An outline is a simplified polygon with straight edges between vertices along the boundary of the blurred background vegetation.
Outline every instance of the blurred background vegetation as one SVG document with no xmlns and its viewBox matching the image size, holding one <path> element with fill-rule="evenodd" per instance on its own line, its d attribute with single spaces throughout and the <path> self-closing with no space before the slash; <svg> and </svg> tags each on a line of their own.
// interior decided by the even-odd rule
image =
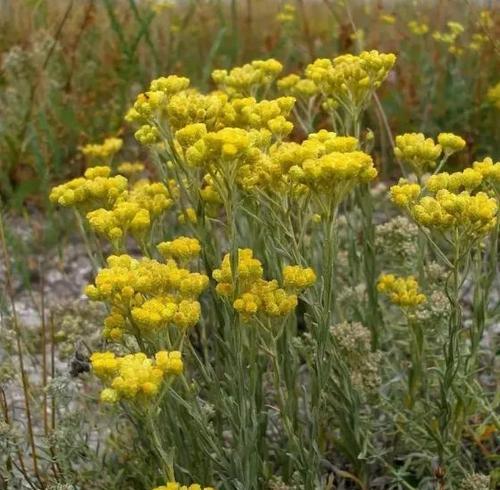
<svg viewBox="0 0 500 490">
<path fill-rule="evenodd" d="M 285 63 L 285 73 L 295 72 L 317 57 L 334 57 L 340 53 L 371 49 L 396 53 L 398 58 L 394 72 L 379 94 L 380 100 L 369 115 L 368 125 L 376 133 L 375 157 L 385 179 L 397 177 L 397 168 L 392 160 L 391 135 L 407 131 L 422 131 L 432 137 L 442 130 L 457 132 L 467 140 L 469 152 L 459 156 L 458 167 L 486 154 L 498 159 L 499 111 L 488 92 L 499 80 L 499 11 L 492 1 L 452 0 L 418 1 L 256 0 L 0 0 L 0 191 L 2 204 L 11 210 L 23 210 L 29 205 L 46 211 L 49 186 L 81 173 L 83 164 L 78 147 L 116 133 L 130 139 L 122 118 L 134 97 L 156 76 L 173 73 L 189 76 L 198 88 L 211 88 L 210 74 L 213 68 L 238 65 L 253 59 L 274 57 Z M 125 148 L 133 158 L 139 157 L 129 143 Z"/>
</svg>

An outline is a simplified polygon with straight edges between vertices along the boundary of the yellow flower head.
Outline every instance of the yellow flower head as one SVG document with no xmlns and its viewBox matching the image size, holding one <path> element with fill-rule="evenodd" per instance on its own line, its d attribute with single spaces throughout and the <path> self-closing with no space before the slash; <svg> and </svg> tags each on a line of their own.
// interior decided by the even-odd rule
<svg viewBox="0 0 500 490">
<path fill-rule="evenodd" d="M 424 22 L 419 22 L 413 20 L 408 22 L 408 27 L 412 33 L 416 36 L 422 36 L 429 32 L 429 28 L 428 24 Z"/>
<path fill-rule="evenodd" d="M 483 192 L 472 195 L 466 191 L 456 194 L 444 189 L 437 192 L 435 197 L 425 196 L 416 203 L 411 211 L 415 220 L 426 227 L 443 231 L 453 228 L 457 228 L 462 239 L 468 239 L 480 237 L 488 233 L 496 225 L 497 201 Z"/>
<path fill-rule="evenodd" d="M 175 239 L 175 240 L 167 242 L 163 242 L 157 245 L 157 249 L 165 259 L 172 258 L 177 260 L 186 261 L 190 260 L 199 256 L 201 250 L 201 246 L 198 240 L 194 238 L 186 237 L 182 236 Z"/>
<path fill-rule="evenodd" d="M 110 352 L 99 352 L 93 353 L 90 359 L 94 374 L 108 386 L 101 393 L 101 402 L 114 403 L 121 399 L 135 399 L 144 401 L 154 396 L 159 392 L 165 376 L 179 375 L 183 369 L 181 357 L 179 352 L 170 352 L 162 351 L 157 353 L 154 361 L 141 352 L 120 357 Z"/>
<path fill-rule="evenodd" d="M 472 240 L 480 238 L 489 233 L 496 223 L 498 203 L 496 199 L 483 192 L 472 194 L 484 181 L 488 181 L 490 170 L 495 168 L 490 158 L 482 162 L 475 162 L 473 168 L 468 168 L 463 171 L 450 174 L 444 172 L 433 175 L 427 179 L 425 186 L 423 190 L 416 184 L 410 184 L 402 180 L 399 184 L 391 188 L 391 199 L 398 205 L 405 208 L 413 219 L 419 224 L 430 229 L 444 232 L 455 231 L 451 235 L 452 240 L 457 236 L 462 240 Z"/>
<path fill-rule="evenodd" d="M 481 173 L 475 169 L 468 168 L 461 172 L 455 172 L 451 174 L 443 172 L 430 176 L 426 183 L 426 187 L 430 192 L 435 193 L 442 189 L 446 189 L 452 192 L 457 192 L 462 189 L 470 191 L 480 186 L 483 180 L 483 177 Z"/>
<path fill-rule="evenodd" d="M 377 285 L 378 291 L 388 296 L 391 302 L 403 308 L 408 308 L 415 307 L 424 302 L 426 299 L 425 295 L 420 292 L 418 284 L 414 276 L 398 277 L 391 274 L 385 274 L 380 276 Z"/>
<path fill-rule="evenodd" d="M 421 187 L 417 184 L 408 182 L 404 179 L 400 179 L 399 183 L 395 185 L 390 188 L 390 197 L 393 202 L 398 206 L 405 207 L 409 205 L 415 201 L 419 196 L 421 192 Z"/>
<path fill-rule="evenodd" d="M 223 121 L 226 126 L 235 127 L 247 130 L 255 129 L 260 130 L 268 130 L 282 134 L 288 134 L 294 126 L 287 120 L 295 104 L 295 97 L 284 96 L 276 99 L 258 101 L 253 97 L 249 97 L 234 99 L 226 105 L 224 114 Z M 289 128 L 288 132 L 281 130 L 274 130 L 272 125 L 276 126 L 279 123 Z"/>
<path fill-rule="evenodd" d="M 158 143 L 161 141 L 160 134 L 157 128 L 152 126 L 148 124 L 143 124 L 134 134 L 134 135 L 138 142 L 146 146 L 150 146 Z"/>
<path fill-rule="evenodd" d="M 183 363 L 182 359 L 181 352 L 177 351 L 173 351 L 169 352 L 165 351 L 160 351 L 155 354 L 156 366 L 167 374 L 171 374 L 178 375 L 183 372 Z"/>
<path fill-rule="evenodd" d="M 127 122 L 136 122 L 142 124 L 153 121 L 156 118 L 165 110 L 167 105 L 174 96 L 188 89 L 190 82 L 188 78 L 173 75 L 166 77 L 161 77 L 152 81 L 148 91 L 139 94 L 136 99 L 133 106 L 128 112 L 125 118 Z"/>
<path fill-rule="evenodd" d="M 184 209 L 178 216 L 178 220 L 180 224 L 191 223 L 196 223 L 197 221 L 197 216 L 196 212 L 194 208 L 189 207 L 189 208 Z"/>
<path fill-rule="evenodd" d="M 98 166 L 87 169 L 83 177 L 73 179 L 63 184 L 56 186 L 51 190 L 50 197 L 51 202 L 58 204 L 64 207 L 76 207 L 82 211 L 86 211 L 103 207 L 112 207 L 118 198 L 124 194 L 128 186 L 128 182 L 126 178 L 121 175 L 110 177 L 111 169 L 107 166 Z"/>
<path fill-rule="evenodd" d="M 301 290 L 310 286 L 314 284 L 316 280 L 316 274 L 312 268 L 303 268 L 299 266 L 285 266 L 283 269 L 283 287 L 294 290 Z"/>
<path fill-rule="evenodd" d="M 496 109 L 500 110 L 500 82 L 497 83 L 497 84 L 489 88 L 487 94 L 487 99 Z"/>
<path fill-rule="evenodd" d="M 426 171 L 435 167 L 437 160 L 441 154 L 442 150 L 441 146 L 435 143 L 431 138 L 427 138 L 421 133 L 408 133 L 396 136 L 396 144 L 394 150 L 395 156 L 404 163 L 409 165 L 420 175 Z"/>
<path fill-rule="evenodd" d="M 87 295 L 93 300 L 104 301 L 114 309 L 106 320 L 105 329 L 111 337 L 125 331 L 135 332 L 124 319 L 129 314 L 143 335 L 152 334 L 172 324 L 183 330 L 193 326 L 200 320 L 200 306 L 197 299 L 208 285 L 208 277 L 179 267 L 172 259 L 162 263 L 146 258 L 138 260 L 126 255 L 108 257 L 108 267 L 101 269 L 95 279 L 95 284 L 86 288 Z"/>
<path fill-rule="evenodd" d="M 171 75 L 166 77 L 161 77 L 152 81 L 150 85 L 150 91 L 156 92 L 159 91 L 170 97 L 188 88 L 190 84 L 190 80 L 185 77 L 180 77 L 175 75 Z"/>
<path fill-rule="evenodd" d="M 216 70 L 212 72 L 212 78 L 219 88 L 232 97 L 242 97 L 253 96 L 261 89 L 267 89 L 281 72 L 283 68 L 282 64 L 274 59 L 268 59 L 266 60 L 256 60 L 242 66 L 233 68 L 229 72 L 226 70 Z"/>
<path fill-rule="evenodd" d="M 241 316 L 244 321 L 248 321 L 256 315 L 262 315 L 269 318 L 282 317 L 287 315 L 293 311 L 297 305 L 298 300 L 296 294 L 307 287 L 311 286 L 316 281 L 316 276 L 312 268 L 304 268 L 297 266 L 285 266 L 283 273 L 284 279 L 283 288 L 274 280 L 267 281 L 262 279 L 263 271 L 261 262 L 253 257 L 253 252 L 249 249 L 240 249 L 238 258 L 239 262 L 238 271 L 238 296 L 233 299 L 233 307 Z M 215 291 L 222 296 L 231 296 L 235 290 L 230 265 L 230 256 L 226 255 L 223 260 L 221 268 L 214 270 L 213 277 L 218 283 Z"/>
<path fill-rule="evenodd" d="M 366 153 L 359 151 L 343 152 L 334 151 L 321 157 L 308 159 L 303 162 L 301 166 L 294 166 L 290 169 L 289 173 L 292 180 L 306 185 L 316 192 L 321 194 L 325 193 L 334 197 L 340 201 L 354 186 L 360 183 L 368 182 L 375 178 L 377 174 L 372 158 Z"/>
<path fill-rule="evenodd" d="M 279 13 L 277 14 L 276 19 L 284 28 L 290 27 L 293 25 L 296 19 L 296 9 L 294 5 L 290 3 L 285 3 Z"/>
<path fill-rule="evenodd" d="M 408 22 L 408 27 L 412 33 L 416 36 L 423 36 L 423 35 L 428 33 L 429 31 L 429 26 L 424 22 L 419 22 L 415 20 L 410 20 L 410 22 Z"/>
<path fill-rule="evenodd" d="M 379 17 L 380 21 L 386 24 L 392 25 L 396 23 L 396 18 L 394 15 L 388 14 L 381 14 Z"/>
<path fill-rule="evenodd" d="M 167 186 L 161 182 L 150 182 L 147 180 L 140 180 L 132 187 L 126 199 L 127 201 L 135 203 L 142 208 L 147 210 L 154 219 L 159 216 L 173 205 L 173 201 L 177 194 L 177 188 L 175 182 L 169 182 Z"/>
<path fill-rule="evenodd" d="M 139 162 L 123 162 L 118 165 L 117 170 L 119 174 L 129 177 L 136 174 L 140 173 L 144 170 L 145 166 L 143 163 Z"/>
<path fill-rule="evenodd" d="M 354 104 L 356 108 L 363 108 L 373 93 L 383 82 L 394 65 L 396 58 L 394 54 L 384 54 L 374 50 L 369 52 L 365 51 L 357 56 L 350 54 L 341 55 L 332 60 L 326 59 L 317 59 L 304 70 L 307 78 L 313 81 L 325 96 L 332 96 L 347 106 Z"/>
<path fill-rule="evenodd" d="M 88 144 L 81 148 L 82 153 L 83 153 L 90 163 L 94 164 L 99 162 L 108 163 L 115 154 L 119 152 L 123 145 L 123 140 L 119 138 L 112 137 L 104 140 L 103 144 Z"/>
<path fill-rule="evenodd" d="M 451 154 L 461 150 L 465 147 L 466 143 L 464 139 L 459 136 L 451 133 L 440 133 L 438 136 L 438 141 L 445 154 Z"/>
<path fill-rule="evenodd" d="M 190 89 L 179 93 L 170 98 L 163 114 L 173 131 L 177 131 L 191 124 L 204 124 L 208 131 L 214 131 L 221 128 L 222 125 L 221 120 L 227 110 L 228 95 L 220 92 L 214 92 L 207 94 L 203 94 L 195 90 Z"/>
<path fill-rule="evenodd" d="M 124 201 L 118 203 L 110 210 L 102 208 L 92 211 L 87 214 L 87 219 L 91 228 L 96 232 L 105 236 L 112 242 L 121 242 L 128 230 L 136 238 L 142 238 L 149 231 L 151 224 L 151 218 L 148 210 L 140 207 L 138 203 Z"/>
<path fill-rule="evenodd" d="M 212 487 L 203 487 L 199 484 L 192 484 L 188 486 L 179 484 L 180 483 L 174 482 L 168 482 L 164 485 L 160 486 L 153 489 L 151 490 L 216 490 Z"/>
<path fill-rule="evenodd" d="M 301 78 L 295 74 L 291 74 L 278 80 L 277 85 L 280 92 L 294 97 L 307 99 L 316 95 L 319 93 L 319 88 L 313 80 Z"/>
<path fill-rule="evenodd" d="M 473 163 L 473 169 L 481 174 L 484 180 L 491 183 L 494 187 L 500 185 L 500 162 L 493 163 L 492 159 L 489 157 L 487 157 L 481 161 L 477 161 Z"/>
<path fill-rule="evenodd" d="M 238 269 L 237 274 L 240 287 L 244 290 L 248 288 L 255 281 L 262 278 L 263 274 L 263 268 L 261 262 L 257 259 L 253 257 L 253 251 L 250 249 L 239 249 L 238 254 Z M 223 259 L 220 269 L 215 269 L 212 274 L 214 279 L 218 282 L 217 291 L 221 294 L 228 292 L 232 292 L 234 286 L 233 282 L 234 280 L 231 268 L 230 259 L 230 255 L 226 254 Z"/>
</svg>

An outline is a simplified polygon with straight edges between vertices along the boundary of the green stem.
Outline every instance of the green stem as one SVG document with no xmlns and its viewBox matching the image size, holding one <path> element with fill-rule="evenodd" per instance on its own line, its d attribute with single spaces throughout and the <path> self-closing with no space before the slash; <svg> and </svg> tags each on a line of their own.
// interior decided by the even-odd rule
<svg viewBox="0 0 500 490">
<path fill-rule="evenodd" d="M 423 363 L 424 351 L 424 343 L 425 339 L 423 329 L 419 322 L 409 318 L 408 323 L 412 334 L 410 347 L 411 351 L 411 365 L 408 378 L 408 400 L 409 408 L 413 407 L 424 381 Z"/>
<path fill-rule="evenodd" d="M 357 190 L 356 195 L 356 200 L 358 205 L 362 211 L 362 233 L 363 239 L 362 243 L 363 253 L 363 269 L 368 299 L 368 311 L 365 317 L 366 326 L 370 328 L 372 340 L 372 350 L 377 350 L 380 342 L 379 337 L 379 331 L 383 324 L 382 315 L 379 306 L 377 284 L 377 272 L 375 242 L 375 226 L 373 220 L 374 207 L 373 206 L 373 201 L 368 184 Z"/>
<path fill-rule="evenodd" d="M 439 409 L 439 433 L 440 437 L 438 450 L 439 464 L 445 471 L 449 463 L 449 450 L 452 434 L 456 433 L 451 424 L 457 419 L 458 412 L 461 408 L 461 399 L 457 397 L 458 393 L 455 384 L 460 368 L 460 347 L 459 338 L 462 325 L 462 316 L 460 304 L 460 267 L 461 261 L 460 238 L 456 229 L 454 240 L 455 249 L 454 253 L 453 266 L 446 289 L 450 304 L 450 313 L 448 325 L 448 339 L 444 347 L 445 359 L 444 373 L 441 382 L 441 399 Z"/>
<path fill-rule="evenodd" d="M 334 266 L 337 248 L 334 233 L 334 228 L 336 220 L 337 207 L 332 198 L 325 211 L 325 218 L 323 222 L 324 244 L 322 252 L 323 287 L 321 289 L 319 301 L 320 307 L 316 320 L 315 336 L 316 346 L 312 376 L 311 401 L 311 429 L 310 470 L 306 484 L 306 490 L 318 488 L 319 481 L 321 454 L 320 443 L 322 412 L 321 397 L 327 382 L 328 374 L 326 355 L 329 337 L 329 330 L 333 315 L 334 298 L 333 294 L 334 286 Z"/>
</svg>

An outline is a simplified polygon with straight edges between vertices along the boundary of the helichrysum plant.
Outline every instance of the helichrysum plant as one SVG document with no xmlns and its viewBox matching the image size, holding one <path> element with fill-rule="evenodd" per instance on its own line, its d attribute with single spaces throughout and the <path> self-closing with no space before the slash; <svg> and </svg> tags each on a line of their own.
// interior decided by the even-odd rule
<svg viewBox="0 0 500 490">
<path fill-rule="evenodd" d="M 474 417 L 499 428 L 491 407 L 495 402 L 477 380 L 481 341 L 489 320 L 488 297 L 493 285 L 496 263 L 500 163 L 486 158 L 459 172 L 442 171 L 451 155 L 465 148 L 461 136 L 441 132 L 435 140 L 420 133 L 397 135 L 393 152 L 408 175 L 388 191 L 389 221 L 376 216 L 375 194 L 370 188 L 378 173 L 364 129 L 364 113 L 396 62 L 395 55 L 372 51 L 313 61 L 300 73 L 284 74 L 282 64 L 275 59 L 257 60 L 240 67 L 213 71 L 214 92 L 201 92 L 186 78 L 173 75 L 153 80 L 146 91 L 138 95 L 125 120 L 136 126 L 135 139 L 148 149 L 158 179 L 146 179 L 144 163 L 116 161 L 123 142 L 115 137 L 81 149 L 89 163 L 84 175 L 53 188 L 51 201 L 75 211 L 96 272 L 85 292 L 90 299 L 104 304 L 107 312 L 102 329 L 103 348 L 90 356 L 91 370 L 101 383 L 100 400 L 110 411 L 124 415 L 134 431 L 138 455 L 148 455 L 142 474 L 144 490 L 258 489 L 267 488 L 330 488 L 334 479 L 367 490 L 381 473 L 391 488 L 453 488 L 466 479 L 472 456 L 459 449 Z M 465 282 L 472 284 L 474 301 L 466 329 L 463 301 Z M 293 21 L 294 10 L 288 7 L 280 13 L 282 23 Z M 449 25 L 448 37 L 461 35 L 457 26 Z M 415 34 L 424 35 L 424 26 L 409 24 Z M 346 306 L 346 298 L 359 298 Z"/>
</svg>

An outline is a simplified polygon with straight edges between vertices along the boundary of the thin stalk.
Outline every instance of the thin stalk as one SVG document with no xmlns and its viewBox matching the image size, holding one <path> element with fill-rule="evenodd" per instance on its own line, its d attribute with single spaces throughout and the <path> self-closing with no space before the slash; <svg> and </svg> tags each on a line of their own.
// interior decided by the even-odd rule
<svg viewBox="0 0 500 490">
<path fill-rule="evenodd" d="M 271 332 L 268 332 L 268 339 L 265 346 L 270 350 L 269 353 L 272 363 L 273 373 L 274 388 L 282 421 L 290 446 L 291 454 L 300 454 L 301 462 L 305 474 L 310 471 L 307 462 L 307 455 L 304 444 L 300 440 L 295 421 L 295 417 L 293 412 L 292 402 L 293 395 L 290 396 L 291 393 L 289 389 L 283 390 L 283 383 L 282 368 L 279 361 L 280 357 L 277 340 Z"/>
<path fill-rule="evenodd" d="M 334 228 L 336 220 L 337 207 L 332 199 L 325 211 L 325 218 L 323 226 L 324 242 L 322 253 L 323 286 L 320 295 L 320 310 L 319 315 L 316 319 L 317 324 L 315 330 L 316 348 L 312 373 L 311 404 L 311 431 L 310 468 L 305 485 L 307 490 L 316 488 L 319 483 L 319 473 L 321 457 L 319 443 L 321 429 L 319 424 L 322 419 L 321 396 L 327 381 L 326 362 L 325 358 L 329 334 L 329 328 L 332 320 L 334 300 L 333 294 L 334 286 L 333 278 L 334 274 L 334 266 L 337 248 L 334 233 Z"/>
<path fill-rule="evenodd" d="M 408 376 L 408 402 L 409 408 L 413 407 L 421 389 L 424 378 L 423 368 L 424 346 L 425 339 L 423 329 L 419 322 L 412 318 L 408 318 L 408 325 L 411 332 L 410 348 L 411 356 L 411 365 Z"/>
<path fill-rule="evenodd" d="M 43 259 L 40 262 L 40 276 L 41 280 L 40 283 L 41 305 L 41 333 L 42 337 L 41 341 L 42 357 L 42 374 L 43 396 L 43 400 L 42 404 L 43 408 L 43 424 L 45 437 L 47 437 L 49 432 L 47 397 L 46 389 L 48 376 L 47 375 L 47 347 L 46 343 L 47 337 L 46 320 L 45 307 L 44 278 Z"/>
<path fill-rule="evenodd" d="M 452 433 L 453 433 L 451 425 L 455 415 L 456 415 L 457 403 L 454 399 L 457 395 L 455 388 L 455 380 L 460 368 L 460 350 L 459 337 L 462 324 L 462 316 L 460 304 L 460 269 L 461 259 L 460 238 L 456 229 L 454 239 L 454 249 L 453 268 L 448 279 L 446 287 L 446 293 L 450 302 L 450 312 L 448 324 L 448 337 L 447 342 L 444 347 L 445 361 L 444 373 L 441 382 L 440 392 L 439 421 L 439 435 L 438 456 L 439 466 L 445 470 L 449 464 L 448 447 Z"/>
<path fill-rule="evenodd" d="M 76 209 L 74 212 L 77 222 L 79 231 L 83 241 L 89 259 L 91 263 L 94 276 L 99 271 L 99 265 L 95 258 L 95 256 L 92 250 L 92 247 L 81 216 L 79 212 Z"/>
<path fill-rule="evenodd" d="M 54 319 L 52 314 L 50 320 L 50 351 L 51 379 L 53 380 L 55 377 L 55 324 Z M 51 430 L 55 432 L 56 426 L 56 407 L 55 396 L 52 396 L 51 403 Z"/>
<path fill-rule="evenodd" d="M 362 226 L 363 240 L 362 244 L 363 250 L 363 269 L 368 299 L 368 314 L 365 316 L 367 325 L 370 329 L 372 338 L 372 350 L 377 350 L 380 342 L 379 338 L 380 330 L 383 325 L 383 320 L 378 301 L 376 253 L 375 246 L 375 226 L 373 220 L 374 209 L 373 205 L 373 201 L 368 184 L 356 191 L 356 200 L 358 205 L 362 211 Z"/>
<path fill-rule="evenodd" d="M 18 360 L 22 383 L 24 402 L 28 431 L 28 438 L 32 455 L 33 469 L 36 477 L 40 484 L 41 488 L 45 488 L 45 484 L 42 479 L 39 470 L 37 452 L 35 441 L 32 418 L 30 399 L 30 390 L 29 381 L 26 373 L 22 345 L 22 340 L 20 328 L 18 321 L 13 289 L 10 265 L 10 256 L 7 247 L 4 224 L 3 211 L 0 210 L 0 240 L 2 244 L 2 251 L 5 268 L 5 274 L 7 294 L 9 298 L 11 308 L 13 324 L 16 338 L 16 347 Z"/>
</svg>

